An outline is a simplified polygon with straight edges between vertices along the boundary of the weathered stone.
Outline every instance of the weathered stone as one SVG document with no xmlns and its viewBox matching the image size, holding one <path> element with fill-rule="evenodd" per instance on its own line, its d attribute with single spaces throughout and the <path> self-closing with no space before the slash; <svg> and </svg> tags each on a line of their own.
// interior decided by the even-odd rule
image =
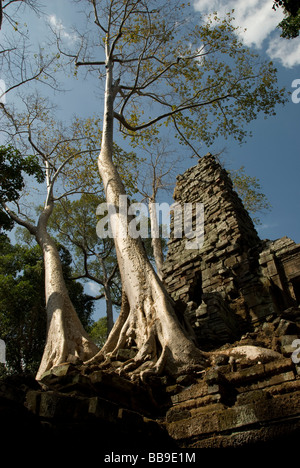
<svg viewBox="0 0 300 468">
<path fill-rule="evenodd" d="M 39 415 L 41 418 L 51 419 L 55 418 L 59 419 L 69 417 L 73 415 L 76 403 L 76 399 L 72 397 L 50 391 L 42 392 L 40 396 Z"/>
<path fill-rule="evenodd" d="M 40 398 L 41 392 L 39 391 L 33 390 L 27 391 L 25 405 L 29 411 L 36 415 L 40 414 L 39 413 Z"/>
<path fill-rule="evenodd" d="M 89 399 L 89 404 L 88 411 L 89 415 L 103 420 L 104 421 L 113 422 L 117 421 L 119 409 L 118 405 L 107 400 L 105 400 L 99 397 L 93 397 Z"/>
<path fill-rule="evenodd" d="M 300 335 L 300 330 L 296 324 L 288 320 L 282 319 L 281 319 L 279 324 L 275 332 L 275 333 L 277 336 L 288 335 L 293 335 L 299 333 Z"/>
<path fill-rule="evenodd" d="M 166 416 L 166 421 L 169 423 L 176 421 L 179 421 L 183 419 L 187 419 L 187 418 L 191 417 L 191 412 L 186 409 L 180 409 L 182 408 L 176 409 L 176 408 L 169 411 Z"/>
<path fill-rule="evenodd" d="M 203 203 L 205 212 L 205 231 L 203 247 L 189 252 L 185 247 L 185 239 L 174 239 L 169 244 L 169 248 L 164 267 L 164 280 L 171 295 L 175 301 L 179 299 L 187 303 L 196 302 L 198 307 L 189 310 L 195 310 L 194 317 L 191 311 L 188 317 L 195 330 L 200 348 L 216 348 L 225 342 L 241 338 L 237 334 L 242 333 L 254 323 L 263 322 L 267 316 L 280 313 L 300 303 L 300 247 L 287 237 L 273 241 L 260 241 L 251 219 L 233 188 L 232 183 L 226 171 L 222 169 L 214 157 L 206 155 L 193 167 L 180 176 L 176 190 L 176 200 L 181 203 Z M 213 315 L 211 303 L 205 301 L 206 309 L 201 303 L 206 292 L 212 295 L 222 294 L 223 303 L 217 306 L 218 313 Z M 214 331 L 209 335 L 203 332 L 203 325 L 198 319 L 205 316 L 208 326 L 204 329 Z M 281 334 L 296 334 L 295 331 L 283 329 L 281 325 L 277 332 Z"/>
</svg>

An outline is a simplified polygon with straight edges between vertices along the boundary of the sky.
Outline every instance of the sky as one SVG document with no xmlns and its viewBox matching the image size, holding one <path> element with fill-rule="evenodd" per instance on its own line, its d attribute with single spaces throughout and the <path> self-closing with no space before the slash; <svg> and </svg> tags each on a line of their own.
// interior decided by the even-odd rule
<svg viewBox="0 0 300 468">
<path fill-rule="evenodd" d="M 291 94 L 289 101 L 285 106 L 277 109 L 277 115 L 266 120 L 260 117 L 250 125 L 253 135 L 246 143 L 240 146 L 233 141 L 220 142 L 215 145 L 215 150 L 222 149 L 224 144 L 226 150 L 225 159 L 227 164 L 233 168 L 244 166 L 248 174 L 259 178 L 262 189 L 272 206 L 271 212 L 260 216 L 262 224 L 257 227 L 259 235 L 262 239 L 276 239 L 287 235 L 296 242 L 300 243 L 300 185 L 299 181 L 300 167 L 300 102 L 292 102 L 299 100 L 300 94 L 296 92 L 300 85 L 300 38 L 287 40 L 280 37 L 280 30 L 276 27 L 283 17 L 281 9 L 276 11 L 272 10 L 273 0 L 232 0 L 228 1 L 218 0 L 197 0 L 196 9 L 203 13 L 211 13 L 217 10 L 219 17 L 234 9 L 235 24 L 240 28 L 239 36 L 244 43 L 265 58 L 272 60 L 278 71 L 278 80 L 280 87 L 285 87 Z"/>
<path fill-rule="evenodd" d="M 280 31 L 277 27 L 283 16 L 281 9 L 275 12 L 272 8 L 273 0 L 195 0 L 195 9 L 204 14 L 216 12 L 221 16 L 234 9 L 235 24 L 240 27 L 239 37 L 246 45 L 266 59 L 272 60 L 277 68 L 279 86 L 284 87 L 291 93 L 288 103 L 283 107 L 277 108 L 277 115 L 266 119 L 259 117 L 248 126 L 254 135 L 241 146 L 232 139 L 224 141 L 218 139 L 211 147 L 203 148 L 203 155 L 208 152 L 217 153 L 224 148 L 223 159 L 228 169 L 236 169 L 244 165 L 246 173 L 259 179 L 262 191 L 267 197 L 272 207 L 270 212 L 260 215 L 261 223 L 257 228 L 260 238 L 274 240 L 286 235 L 300 244 L 300 185 L 299 181 L 300 167 L 300 144 L 299 140 L 300 128 L 300 38 L 287 40 L 280 37 Z M 61 36 L 71 43 L 77 39 L 71 28 L 73 16 L 69 1 L 53 0 L 49 2 L 40 2 L 46 4 L 45 8 L 46 16 L 38 21 L 28 16 L 31 34 L 35 34 L 37 41 L 44 37 L 45 19 L 52 28 L 60 31 Z M 95 100 L 95 95 L 89 91 L 89 79 L 84 82 L 69 80 L 68 84 L 69 92 L 59 97 L 61 115 L 67 118 L 74 113 L 82 117 L 87 117 L 94 113 L 102 111 L 101 104 Z M 197 163 L 192 159 L 188 158 L 182 164 L 182 171 Z M 91 287 L 89 292 L 93 292 Z"/>
<path fill-rule="evenodd" d="M 196 0 L 194 4 L 196 10 L 204 14 L 216 12 L 222 17 L 228 12 L 234 10 L 235 23 L 239 28 L 239 36 L 246 45 L 266 59 L 272 60 L 278 71 L 278 82 L 280 87 L 285 87 L 291 94 L 289 101 L 284 107 L 278 107 L 276 117 L 259 117 L 249 125 L 253 135 L 241 146 L 230 138 L 225 141 L 218 139 L 212 147 L 203 148 L 203 155 L 207 152 L 216 153 L 224 149 L 223 160 L 229 169 L 236 169 L 244 165 L 247 174 L 259 178 L 262 190 L 272 207 L 270 212 L 260 214 L 261 225 L 256 227 L 261 238 L 276 239 L 285 236 L 292 238 L 296 243 L 300 243 L 300 185 L 299 181 L 300 165 L 300 144 L 299 140 L 300 124 L 300 102 L 296 102 L 300 97 L 300 38 L 289 40 L 280 37 L 280 30 L 276 27 L 283 17 L 282 9 L 273 11 L 273 0 Z M 66 10 L 65 2 L 54 0 L 47 6 L 49 21 L 52 27 L 59 30 L 66 40 L 74 41 L 70 12 Z M 84 89 L 76 84 L 76 101 L 73 93 L 65 97 L 68 111 L 88 116 L 90 110 L 95 110 L 94 94 L 85 92 L 88 86 Z M 183 167 L 184 170 L 193 165 L 194 161 L 188 158 Z"/>
</svg>

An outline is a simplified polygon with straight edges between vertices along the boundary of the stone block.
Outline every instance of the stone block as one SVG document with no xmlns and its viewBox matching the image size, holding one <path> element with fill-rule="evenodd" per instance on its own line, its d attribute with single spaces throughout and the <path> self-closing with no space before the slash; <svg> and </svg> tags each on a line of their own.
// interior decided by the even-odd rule
<svg viewBox="0 0 300 468">
<path fill-rule="evenodd" d="M 172 396 L 171 400 L 173 404 L 178 404 L 178 403 L 193 399 L 193 398 L 202 397 L 206 395 L 207 395 L 207 385 L 205 382 L 201 382 L 193 385 L 188 388 L 185 389 L 179 393 Z"/>
<path fill-rule="evenodd" d="M 40 400 L 41 392 L 39 391 L 33 390 L 31 390 L 27 392 L 26 396 L 25 407 L 31 412 L 36 415 L 40 414 L 39 413 Z"/>
<path fill-rule="evenodd" d="M 88 414 L 93 417 L 105 421 L 112 422 L 116 422 L 118 418 L 119 406 L 114 403 L 99 397 L 93 397 L 89 399 Z"/>
<path fill-rule="evenodd" d="M 177 408 L 173 409 L 173 408 L 167 412 L 166 418 L 166 422 L 169 423 L 177 421 L 182 421 L 180 420 L 186 419 L 191 417 L 191 413 L 189 410 L 180 408 Z"/>
<path fill-rule="evenodd" d="M 50 391 L 42 392 L 40 396 L 39 416 L 42 418 L 51 419 L 61 419 L 72 418 L 75 410 L 76 404 L 76 398 L 62 394 Z"/>
</svg>

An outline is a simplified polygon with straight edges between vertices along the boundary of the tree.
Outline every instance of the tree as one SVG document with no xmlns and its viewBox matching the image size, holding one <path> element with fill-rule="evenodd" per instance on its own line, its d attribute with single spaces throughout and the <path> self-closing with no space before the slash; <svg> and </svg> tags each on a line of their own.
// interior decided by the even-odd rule
<svg viewBox="0 0 300 468">
<path fill-rule="evenodd" d="M 106 307 L 106 316 L 107 320 L 106 329 L 108 335 L 112 329 L 114 324 L 113 315 L 113 306 L 120 306 L 121 296 L 120 281 L 116 256 L 115 253 L 113 239 L 109 238 L 98 238 L 95 226 L 97 206 L 101 203 L 101 198 L 92 194 L 84 194 L 77 200 L 62 200 L 56 207 L 52 216 L 49 227 L 58 237 L 73 253 L 73 257 L 75 265 L 73 278 L 78 279 L 84 279 L 97 284 L 99 288 L 99 293 L 93 300 L 98 300 L 105 299 Z"/>
<path fill-rule="evenodd" d="M 300 26 L 300 6 L 298 0 L 274 0 L 273 9 L 282 8 L 285 14 L 285 18 L 279 23 L 278 27 L 282 29 L 281 37 L 289 39 L 295 38 L 299 36 Z"/>
<path fill-rule="evenodd" d="M 175 151 L 170 145 L 166 138 L 162 142 L 161 138 L 149 134 L 147 138 L 147 143 L 144 147 L 145 157 L 139 168 L 138 181 L 139 186 L 138 190 L 148 205 L 150 228 L 151 248 L 158 276 L 162 281 L 162 271 L 164 260 L 164 256 L 165 242 L 162 236 L 165 226 L 160 225 L 157 209 L 159 192 L 164 191 L 169 192 L 174 186 L 174 181 L 179 161 L 179 158 L 174 157 Z"/>
<path fill-rule="evenodd" d="M 46 371 L 53 366 L 76 357 L 83 361 L 93 356 L 98 349 L 84 328 L 72 303 L 63 273 L 62 263 L 56 243 L 48 233 L 47 226 L 54 207 L 55 201 L 67 195 L 75 194 L 88 187 L 92 176 L 84 175 L 82 179 L 75 177 L 79 172 L 82 138 L 74 138 L 74 129 L 69 129 L 69 135 L 61 125 L 55 125 L 42 108 L 39 100 L 33 100 L 28 107 L 28 115 L 14 116 L 10 113 L 8 122 L 15 128 L 17 136 L 26 135 L 31 148 L 39 158 L 39 164 L 44 169 L 46 186 L 44 204 L 38 215 L 36 223 L 32 222 L 20 209 L 19 203 L 17 203 L 17 213 L 3 201 L 1 206 L 12 220 L 29 231 L 42 249 L 45 273 L 45 296 L 47 316 L 47 338 L 43 355 L 37 375 L 37 380 Z M 73 160 L 73 174 L 64 173 L 64 168 Z M 23 155 L 26 148 L 25 144 L 26 140 L 22 140 L 20 144 L 23 149 Z M 56 183 L 60 175 L 62 185 Z M 86 150 L 90 155 L 91 149 Z M 19 152 L 16 157 L 21 157 Z M 77 158 L 77 166 L 74 162 Z M 48 131 L 52 128 L 52 132 Z"/>
<path fill-rule="evenodd" d="M 90 334 L 91 338 L 95 341 L 96 345 L 101 349 L 104 345 L 107 339 L 108 334 L 107 325 L 107 321 L 106 317 L 101 317 L 98 321 L 94 323 L 91 329 Z"/>
<path fill-rule="evenodd" d="M 8 238 L 2 237 L 0 243 L 0 335 L 5 341 L 7 346 L 6 353 L 6 364 L 9 371 L 18 373 L 27 372 L 33 373 L 37 372 L 43 353 L 46 339 L 46 309 L 44 289 L 44 273 L 42 252 L 38 246 L 30 247 L 18 244 L 12 245 Z M 91 326 L 91 316 L 93 309 L 90 297 L 83 293 L 82 285 L 71 280 L 70 256 L 64 247 L 58 246 L 64 274 L 68 290 L 81 321 L 88 330 Z"/>
<path fill-rule="evenodd" d="M 25 188 L 24 175 L 29 175 L 34 176 L 37 181 L 41 183 L 44 179 L 44 174 L 38 162 L 38 159 L 34 156 L 30 155 L 22 159 L 19 151 L 15 149 L 10 145 L 8 147 L 0 146 L 0 202 L 6 203 L 16 201 L 20 198 L 20 192 Z M 13 221 L 1 207 L 0 209 L 0 230 L 11 230 L 13 226 Z"/>
<path fill-rule="evenodd" d="M 243 202 L 244 206 L 249 213 L 252 217 L 254 223 L 258 225 L 262 223 L 257 215 L 260 212 L 268 211 L 272 208 L 265 194 L 261 192 L 261 186 L 258 178 L 246 175 L 244 165 L 237 170 L 235 171 L 228 171 L 231 177 L 233 184 L 234 188 Z"/>
<path fill-rule="evenodd" d="M 176 1 L 171 2 L 123 0 L 101 1 L 91 0 L 86 3 L 91 7 L 88 19 L 94 14 L 93 21 L 85 28 L 96 45 L 90 50 L 88 42 L 82 44 L 81 48 L 75 52 L 65 52 L 69 59 L 72 54 L 77 67 L 93 68 L 105 78 L 103 125 L 100 155 L 98 161 L 99 172 L 103 181 L 107 203 L 116 209 L 111 219 L 123 289 L 123 302 L 120 315 L 105 345 L 93 360 L 105 363 L 114 358 L 119 348 L 131 348 L 136 350 L 136 356 L 121 366 L 119 370 L 144 377 L 150 372 L 177 372 L 187 367 L 202 367 L 207 365 L 207 356 L 194 345 L 193 340 L 177 313 L 173 303 L 146 256 L 141 240 L 127 235 L 130 218 L 123 214 L 120 204 L 120 196 L 126 196 L 125 188 L 114 164 L 113 144 L 115 123 L 119 124 L 121 132 L 135 138 L 138 131 L 142 137 L 148 129 L 155 126 L 158 131 L 162 123 L 169 125 L 174 123 L 189 140 L 199 140 L 208 145 L 218 136 L 231 136 L 243 141 L 247 133 L 244 126 L 256 117 L 258 113 L 273 114 L 276 103 L 285 101 L 284 92 L 278 89 L 276 83 L 276 71 L 271 64 L 263 62 L 240 43 L 229 17 L 222 21 L 212 18 L 203 23 L 187 5 Z"/>
<path fill-rule="evenodd" d="M 48 324 L 47 339 L 43 356 L 37 376 L 37 380 L 50 368 L 60 363 L 77 357 L 83 361 L 95 354 L 99 350 L 82 325 L 70 296 L 64 276 L 57 246 L 53 238 L 49 235 L 48 224 L 55 205 L 66 198 L 79 195 L 83 193 L 101 194 L 102 189 L 99 185 L 99 177 L 95 163 L 99 149 L 99 119 L 89 119 L 83 120 L 75 118 L 73 123 L 68 129 L 53 119 L 43 100 L 36 96 L 30 96 L 26 102 L 27 114 L 13 114 L 7 110 L 7 128 L 11 127 L 10 134 L 19 137 L 14 140 L 21 148 L 16 154 L 18 159 L 30 149 L 34 151 L 45 178 L 44 204 L 40 209 L 35 223 L 26 214 L 21 212 L 19 200 L 13 200 L 17 208 L 17 213 L 3 200 L 2 207 L 10 218 L 19 225 L 25 227 L 36 240 L 42 249 L 44 257 L 45 273 L 45 283 Z M 126 178 L 128 185 L 132 187 L 132 175 L 128 170 L 128 164 L 134 164 L 134 154 L 125 152 L 115 145 L 113 146 L 117 156 L 116 163 L 120 165 L 120 173 Z M 107 282 L 109 290 L 114 275 L 107 275 Z M 90 214 L 95 217 L 95 212 Z"/>
</svg>

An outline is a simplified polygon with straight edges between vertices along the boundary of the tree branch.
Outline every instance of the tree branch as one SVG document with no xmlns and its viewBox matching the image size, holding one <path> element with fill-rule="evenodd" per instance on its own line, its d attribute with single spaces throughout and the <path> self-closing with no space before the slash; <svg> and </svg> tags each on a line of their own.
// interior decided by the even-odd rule
<svg viewBox="0 0 300 468">
<path fill-rule="evenodd" d="M 114 117 L 128 130 L 132 132 L 139 131 L 144 129 L 166 118 L 171 117 L 181 112 L 186 110 L 200 107 L 209 105 L 228 98 L 233 96 L 230 95 L 232 94 L 228 94 L 223 96 L 209 100 L 204 102 L 187 105 L 181 107 L 181 106 L 169 112 L 162 114 L 154 119 L 153 119 L 146 123 L 140 125 L 134 126 L 130 125 L 127 121 L 124 116 L 114 111 Z"/>
<path fill-rule="evenodd" d="M 11 219 L 21 226 L 25 227 L 30 233 L 31 234 L 35 236 L 37 231 L 37 229 L 34 225 L 27 221 L 22 219 L 11 210 L 10 209 L 3 201 L 1 204 L 3 208 Z"/>
<path fill-rule="evenodd" d="M 90 61 L 84 62 L 77 62 L 76 60 L 75 65 L 75 66 L 79 67 L 80 66 L 86 66 L 90 65 L 94 66 L 98 66 L 102 65 L 100 66 L 106 65 L 106 62 L 104 61 L 94 61 L 88 62 Z"/>
</svg>

